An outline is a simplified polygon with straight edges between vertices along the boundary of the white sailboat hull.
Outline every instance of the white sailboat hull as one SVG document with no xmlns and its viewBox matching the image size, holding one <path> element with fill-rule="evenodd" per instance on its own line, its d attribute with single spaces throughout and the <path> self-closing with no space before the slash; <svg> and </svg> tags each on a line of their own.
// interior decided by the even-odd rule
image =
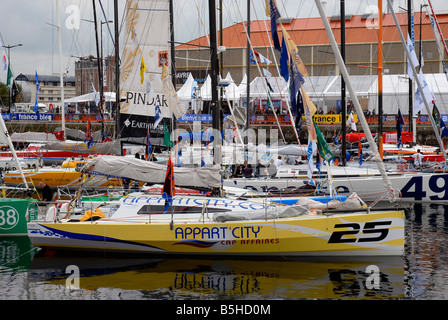
<svg viewBox="0 0 448 320">
<path fill-rule="evenodd" d="M 448 173 L 407 173 L 402 175 L 390 176 L 389 178 L 393 188 L 400 193 L 402 201 L 407 202 L 425 202 L 448 203 Z M 336 190 L 339 195 L 348 195 L 354 192 L 365 201 L 373 201 L 379 198 L 385 194 L 384 183 L 381 176 L 338 178 L 333 179 Z M 248 179 L 242 178 L 238 179 L 225 179 L 223 185 L 237 187 L 259 192 L 263 192 L 282 189 L 282 188 L 299 187 L 304 186 L 308 180 L 296 179 L 283 179 L 279 178 L 267 179 Z"/>
</svg>

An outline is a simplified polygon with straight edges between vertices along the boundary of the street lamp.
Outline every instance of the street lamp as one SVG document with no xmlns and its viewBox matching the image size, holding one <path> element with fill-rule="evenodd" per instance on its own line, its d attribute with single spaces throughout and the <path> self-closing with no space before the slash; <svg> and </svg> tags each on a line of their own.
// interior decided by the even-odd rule
<svg viewBox="0 0 448 320">
<path fill-rule="evenodd" d="M 15 47 L 19 47 L 23 45 L 21 44 L 18 44 L 14 45 L 3 45 L 4 48 L 8 49 L 8 68 L 10 69 L 11 62 L 10 57 L 10 49 L 14 48 Z M 11 111 L 11 88 L 9 88 L 9 96 L 8 113 L 12 112 Z"/>
</svg>

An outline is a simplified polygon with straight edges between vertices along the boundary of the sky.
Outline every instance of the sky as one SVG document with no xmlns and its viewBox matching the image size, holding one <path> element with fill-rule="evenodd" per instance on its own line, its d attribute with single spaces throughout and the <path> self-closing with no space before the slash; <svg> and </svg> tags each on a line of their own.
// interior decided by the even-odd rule
<svg viewBox="0 0 448 320">
<path fill-rule="evenodd" d="M 59 1 L 59 16 L 61 25 L 63 60 L 63 73 L 74 76 L 74 62 L 81 56 L 96 55 L 96 45 L 93 20 L 92 0 L 0 0 L 0 39 L 4 45 L 13 46 L 21 43 L 22 46 L 10 49 L 10 57 L 14 78 L 21 73 L 30 74 L 34 73 L 59 76 L 60 72 L 59 63 L 56 2 Z M 174 0 L 175 41 L 184 42 L 191 40 L 208 33 L 208 0 Z M 277 0 L 282 17 L 302 18 L 319 16 L 313 0 Z M 247 0 L 223 0 L 223 27 L 246 20 L 247 15 L 246 11 Z M 345 0 L 346 14 L 363 14 L 372 6 L 377 4 L 377 0 Z M 113 0 L 95 0 L 97 11 L 97 21 L 113 20 Z M 264 11 L 264 0 L 250 0 L 251 6 L 251 20 L 262 19 L 266 18 Z M 104 55 L 113 54 L 112 40 L 105 23 L 103 25 Z M 339 14 L 339 0 L 327 0 L 326 8 L 328 16 Z M 448 0 L 431 0 L 434 10 L 448 10 Z M 121 24 L 126 0 L 118 0 L 119 8 L 119 19 Z M 399 9 L 398 6 L 406 7 L 407 0 L 394 0 L 397 13 Z M 428 0 L 413 0 L 415 8 L 420 9 L 420 4 Z M 6 74 L 0 71 L 0 82 L 6 82 Z M 110 23 L 110 30 L 114 35 L 114 24 Z M 106 17 L 101 12 L 100 1 L 103 7 Z M 384 1 L 383 8 L 387 7 L 388 2 Z"/>
</svg>

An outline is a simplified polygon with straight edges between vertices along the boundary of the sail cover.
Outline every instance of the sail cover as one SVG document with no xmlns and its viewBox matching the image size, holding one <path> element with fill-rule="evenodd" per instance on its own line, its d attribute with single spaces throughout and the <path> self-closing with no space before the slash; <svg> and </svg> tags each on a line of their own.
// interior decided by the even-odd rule
<svg viewBox="0 0 448 320">
<path fill-rule="evenodd" d="M 169 0 L 131 0 L 126 3 L 126 29 L 125 44 L 121 61 L 121 82 L 120 126 L 121 130 L 120 134 L 121 138 L 134 137 L 146 137 L 149 125 L 151 137 L 163 137 L 163 124 L 169 124 L 172 113 L 167 98 L 164 93 L 161 76 L 164 63 L 169 71 L 171 67 L 170 47 Z M 154 120 L 156 105 L 160 106 L 163 120 L 154 128 Z"/>
<path fill-rule="evenodd" d="M 84 171 L 88 171 L 93 174 L 97 174 L 112 177 L 123 178 L 152 183 L 164 183 L 167 166 L 148 161 L 138 159 L 133 157 L 113 156 L 97 156 L 86 163 L 82 169 Z M 203 187 L 221 187 L 220 165 L 216 165 L 212 167 L 197 167 L 193 168 L 181 167 L 174 167 L 175 184 L 178 186 Z"/>
</svg>

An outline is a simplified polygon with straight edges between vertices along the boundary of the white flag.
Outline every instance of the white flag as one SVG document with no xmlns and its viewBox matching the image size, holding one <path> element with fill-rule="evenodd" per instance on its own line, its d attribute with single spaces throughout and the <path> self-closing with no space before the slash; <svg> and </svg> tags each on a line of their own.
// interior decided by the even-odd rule
<svg viewBox="0 0 448 320">
<path fill-rule="evenodd" d="M 414 68 L 418 66 L 419 66 L 419 64 L 415 51 L 414 45 L 411 40 L 409 35 L 408 33 L 408 37 L 407 44 L 408 50 L 410 54 L 411 61 L 414 67 Z M 408 61 L 408 76 L 411 80 L 413 77 L 413 73 L 411 64 L 409 60 Z"/>
<path fill-rule="evenodd" d="M 415 97 L 414 106 L 413 108 L 413 112 L 414 116 L 416 114 L 424 108 L 424 102 L 419 90 L 418 88 Z"/>
<path fill-rule="evenodd" d="M 3 71 L 7 74 L 8 70 L 8 61 L 6 53 L 3 47 L 3 44 L 0 39 L 0 45 L 1 63 L 1 67 Z"/>
<path fill-rule="evenodd" d="M 95 89 L 94 85 L 92 84 L 94 83 L 91 83 L 93 90 L 94 94 L 94 98 L 96 106 L 98 107 L 99 102 L 99 98 L 96 90 Z"/>
<path fill-rule="evenodd" d="M 422 87 L 423 93 L 429 106 L 431 106 L 435 101 L 434 95 L 431 91 L 423 73 L 420 69 L 419 76 L 419 80 Z M 415 96 L 415 100 L 414 104 L 413 113 L 416 114 L 425 107 L 424 101 L 422 97 L 421 93 L 419 89 L 418 88 Z"/>
<path fill-rule="evenodd" d="M 313 160 L 313 155 L 314 153 L 317 148 L 317 145 L 315 141 L 309 140 L 309 142 L 307 150 L 307 163 L 308 161 L 307 170 L 307 175 L 310 180 L 311 180 L 313 176 L 312 172 L 313 172 L 314 161 Z"/>
<path fill-rule="evenodd" d="M 352 113 L 351 112 L 347 120 L 347 124 L 350 125 L 350 126 L 353 131 L 357 131 L 356 124 Z"/>
<path fill-rule="evenodd" d="M 432 105 L 435 101 L 434 95 L 433 94 L 431 90 L 421 69 L 420 70 L 419 75 L 419 79 L 422 87 L 423 93 L 429 105 Z"/>
</svg>

